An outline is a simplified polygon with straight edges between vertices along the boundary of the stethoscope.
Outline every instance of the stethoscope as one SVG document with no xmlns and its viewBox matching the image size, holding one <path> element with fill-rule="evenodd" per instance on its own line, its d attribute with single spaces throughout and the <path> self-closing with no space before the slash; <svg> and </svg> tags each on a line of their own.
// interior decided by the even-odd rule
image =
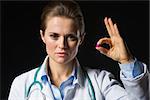
<svg viewBox="0 0 150 100">
<path fill-rule="evenodd" d="M 32 97 L 33 92 L 35 92 L 35 91 L 40 93 L 40 94 L 43 99 L 44 100 L 46 100 L 46 97 L 44 93 L 43 94 L 41 90 L 43 89 L 43 86 L 41 82 L 37 81 L 37 76 L 39 72 L 41 67 L 39 67 L 35 73 L 34 78 L 34 80 L 27 90 L 26 86 L 25 89 L 26 93 L 25 91 L 26 99 L 26 100 L 30 100 L 31 95 Z M 88 90 L 91 100 L 96 100 L 95 93 L 93 86 L 88 74 L 87 75 L 87 71 L 82 68 L 82 69 L 88 80 Z M 35 85 L 39 85 L 39 87 L 34 89 L 31 91 L 32 86 L 34 86 Z M 40 86 L 40 90 L 39 88 Z"/>
</svg>

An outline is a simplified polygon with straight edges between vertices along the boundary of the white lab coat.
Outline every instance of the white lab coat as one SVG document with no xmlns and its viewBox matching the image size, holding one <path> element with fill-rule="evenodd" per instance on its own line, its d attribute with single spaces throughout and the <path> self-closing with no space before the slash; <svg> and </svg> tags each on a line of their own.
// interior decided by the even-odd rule
<svg viewBox="0 0 150 100">
<path fill-rule="evenodd" d="M 144 64 L 144 73 L 134 78 L 129 79 L 124 77 L 120 71 L 120 77 L 124 85 L 125 89 L 122 87 L 120 85 L 113 77 L 111 73 L 108 72 L 103 70 L 91 69 L 87 69 L 87 72 L 89 76 L 91 81 L 94 88 L 96 100 L 148 100 L 149 91 L 148 90 L 148 72 L 146 67 Z M 29 87 L 32 83 L 35 75 L 35 73 L 37 70 L 37 68 L 36 68 L 19 76 L 15 78 L 12 84 L 8 100 L 26 100 L 25 92 L 26 92 Z M 90 95 L 88 89 L 88 81 L 84 74 L 83 75 L 83 71 L 81 68 L 79 64 L 78 65 L 77 77 L 79 85 L 76 85 L 75 88 L 73 88 L 69 89 L 65 95 L 64 100 L 91 100 Z M 43 63 L 39 72 L 37 76 L 37 80 L 41 83 L 42 83 L 43 89 L 41 90 L 42 92 L 43 93 L 39 95 L 39 91 L 37 91 L 31 96 L 30 100 L 41 100 L 42 94 L 44 94 L 46 98 L 46 100 L 53 100 L 52 92 L 51 91 L 47 82 L 45 85 L 41 80 L 41 77 L 45 68 L 48 57 L 47 57 Z M 39 85 L 34 85 L 31 89 L 31 91 L 35 89 L 40 88 Z"/>
</svg>

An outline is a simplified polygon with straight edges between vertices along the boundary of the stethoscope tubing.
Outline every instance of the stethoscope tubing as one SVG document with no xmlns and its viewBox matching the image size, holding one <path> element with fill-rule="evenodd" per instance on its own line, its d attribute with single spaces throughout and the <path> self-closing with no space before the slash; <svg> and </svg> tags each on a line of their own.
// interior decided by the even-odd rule
<svg viewBox="0 0 150 100">
<path fill-rule="evenodd" d="M 36 84 L 38 84 L 40 86 L 40 90 L 44 89 L 43 88 L 43 86 L 38 80 L 37 82 L 37 78 L 38 72 L 39 72 L 41 67 L 39 67 L 35 73 L 34 78 L 34 80 L 25 93 L 26 97 L 28 98 L 30 92 L 33 85 L 34 86 Z M 91 99 L 92 100 L 96 100 L 95 93 L 92 83 L 87 72 L 84 68 L 81 67 L 85 75 L 88 79 L 88 83 L 89 87 L 88 88 L 90 89 L 89 92 Z M 90 91 L 91 89 L 91 93 Z M 25 90 L 26 90 L 26 89 L 25 88 Z M 55 97 L 54 98 L 55 100 Z"/>
</svg>

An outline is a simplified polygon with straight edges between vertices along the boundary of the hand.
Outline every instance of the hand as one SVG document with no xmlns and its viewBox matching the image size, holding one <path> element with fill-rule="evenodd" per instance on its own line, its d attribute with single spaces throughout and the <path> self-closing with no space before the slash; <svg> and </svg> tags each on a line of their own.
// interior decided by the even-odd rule
<svg viewBox="0 0 150 100">
<path fill-rule="evenodd" d="M 105 25 L 107 29 L 108 33 L 110 37 L 110 38 L 105 37 L 98 40 L 100 41 L 97 42 L 96 49 L 101 53 L 107 56 L 108 57 L 112 58 L 112 59 L 121 63 L 129 63 L 133 58 L 133 57 L 130 52 L 128 48 L 127 47 L 127 46 L 123 40 L 120 35 L 116 24 L 113 24 L 112 20 L 110 19 L 112 18 L 107 18 L 107 16 L 104 20 Z M 104 43 L 109 45 L 110 49 L 107 49 L 101 46 L 103 43 L 104 45 Z"/>
</svg>

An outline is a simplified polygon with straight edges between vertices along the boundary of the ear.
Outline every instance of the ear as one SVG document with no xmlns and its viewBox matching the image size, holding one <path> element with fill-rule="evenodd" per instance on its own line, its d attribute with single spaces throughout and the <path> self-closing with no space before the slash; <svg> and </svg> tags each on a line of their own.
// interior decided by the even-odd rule
<svg viewBox="0 0 150 100">
<path fill-rule="evenodd" d="M 42 29 L 41 31 L 40 29 L 40 35 L 43 42 L 45 43 L 45 39 L 43 33 Z"/>
<path fill-rule="evenodd" d="M 85 35 L 85 33 L 81 36 L 80 45 L 83 43 Z"/>
</svg>

